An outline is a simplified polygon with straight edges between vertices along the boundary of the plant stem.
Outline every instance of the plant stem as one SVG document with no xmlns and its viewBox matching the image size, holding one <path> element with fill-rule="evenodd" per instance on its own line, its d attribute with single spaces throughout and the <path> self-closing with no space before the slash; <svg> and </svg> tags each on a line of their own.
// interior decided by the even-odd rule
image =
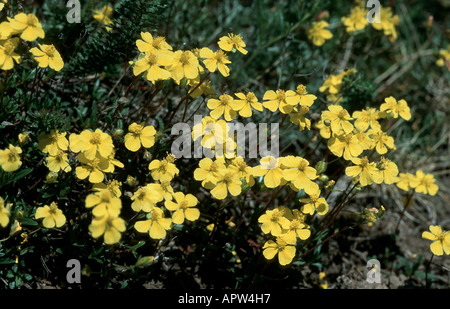
<svg viewBox="0 0 450 309">
<path fill-rule="evenodd" d="M 431 265 L 434 255 L 435 254 L 432 254 L 426 268 L 425 278 L 426 288 L 430 288 L 431 284 L 431 282 L 428 282 L 428 277 L 429 269 Z"/>
<path fill-rule="evenodd" d="M 408 198 L 405 203 L 404 206 L 403 210 L 398 221 L 395 229 L 394 234 L 397 234 L 398 232 L 400 223 L 402 219 L 403 218 L 407 208 L 408 208 L 410 202 L 415 192 L 416 191 L 412 191 L 412 192 L 408 197 Z"/>
</svg>

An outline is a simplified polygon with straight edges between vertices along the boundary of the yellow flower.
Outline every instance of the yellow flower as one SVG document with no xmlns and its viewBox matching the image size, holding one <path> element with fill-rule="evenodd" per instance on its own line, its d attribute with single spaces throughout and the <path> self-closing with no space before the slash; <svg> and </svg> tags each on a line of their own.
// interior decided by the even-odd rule
<svg viewBox="0 0 450 309">
<path fill-rule="evenodd" d="M 49 228 L 60 227 L 64 225 L 66 221 L 66 218 L 63 213 L 58 207 L 58 206 L 55 202 L 51 202 L 50 206 L 46 205 L 42 207 L 38 207 L 36 210 L 35 217 L 37 219 L 44 218 L 43 223 L 44 227 Z"/>
<path fill-rule="evenodd" d="M 355 127 L 353 133 L 357 140 L 357 141 L 359 144 L 363 149 L 364 150 L 371 149 L 373 142 L 371 138 L 367 133 L 360 131 Z"/>
<path fill-rule="evenodd" d="M 8 39 L 13 35 L 20 33 L 20 31 L 17 31 L 12 28 L 10 22 L 8 21 L 4 21 L 0 23 L 0 40 L 2 41 Z"/>
<path fill-rule="evenodd" d="M 307 33 L 308 39 L 312 40 L 313 44 L 317 46 L 322 46 L 325 42 L 327 40 L 331 39 L 333 35 L 332 34 L 328 29 L 324 29 L 330 25 L 327 22 L 323 21 L 317 21 L 319 22 L 314 22 L 311 27 L 307 30 Z"/>
<path fill-rule="evenodd" d="M 371 137 L 372 141 L 372 145 L 371 149 L 375 148 L 378 154 L 384 154 L 388 152 L 388 149 L 396 149 L 394 142 L 394 139 L 390 136 L 389 136 L 384 132 L 380 130 L 375 130 L 371 129 L 366 133 Z"/>
<path fill-rule="evenodd" d="M 129 150 L 135 152 L 141 148 L 141 144 L 145 148 L 150 148 L 154 145 L 155 141 L 155 137 L 156 131 L 153 126 L 145 126 L 142 124 L 132 123 L 128 128 L 129 132 L 124 136 L 125 147 Z"/>
<path fill-rule="evenodd" d="M 250 187 L 254 185 L 255 181 L 252 172 L 252 167 L 248 166 L 244 159 L 241 157 L 237 157 L 233 159 L 232 159 L 230 163 L 229 167 L 234 168 L 235 168 L 239 178 L 241 179 L 244 178 L 246 182 Z"/>
<path fill-rule="evenodd" d="M 336 94 L 340 91 L 340 87 L 342 83 L 342 80 L 344 76 L 341 74 L 337 74 L 339 75 L 329 75 L 319 89 L 320 92 L 326 92 L 330 94 Z"/>
<path fill-rule="evenodd" d="M 18 13 L 20 14 L 15 15 L 13 19 L 8 17 L 8 19 L 13 30 L 21 32 L 20 38 L 27 41 L 33 41 L 39 38 L 45 38 L 45 34 L 41 24 L 36 16 L 33 14 Z"/>
<path fill-rule="evenodd" d="M 222 36 L 219 40 L 218 45 L 222 50 L 227 51 L 235 52 L 235 50 L 237 50 L 243 54 L 245 55 L 249 52 L 243 48 L 247 47 L 246 46 L 245 42 L 243 40 L 241 35 L 237 35 L 230 33 L 226 36 Z"/>
<path fill-rule="evenodd" d="M 341 134 L 332 136 L 328 141 L 328 147 L 333 154 L 338 157 L 342 157 L 346 160 L 351 160 L 351 159 L 359 156 L 364 150 L 359 141 L 356 135 L 352 133 L 347 134 Z"/>
<path fill-rule="evenodd" d="M 34 58 L 38 63 L 41 68 L 50 67 L 56 71 L 60 71 L 64 66 L 64 62 L 59 52 L 55 49 L 54 45 L 38 44 L 39 48 L 35 47 L 31 48 L 30 51 L 33 54 Z"/>
<path fill-rule="evenodd" d="M 309 110 L 309 108 L 305 106 L 301 106 L 298 112 L 296 111 L 289 113 L 290 121 L 294 124 L 299 126 L 300 131 L 305 129 L 305 128 L 309 130 L 311 126 L 311 121 L 304 116 Z M 293 109 L 297 111 L 297 108 Z"/>
<path fill-rule="evenodd" d="M 211 149 L 217 144 L 222 144 L 226 141 L 229 129 L 226 121 L 222 119 L 217 120 L 211 117 L 207 116 L 202 118 L 202 122 L 194 125 L 192 132 L 192 137 L 195 142 L 200 137 L 202 138 L 201 143 L 203 147 Z"/>
<path fill-rule="evenodd" d="M 199 73 L 199 64 L 198 59 L 193 52 L 189 51 L 185 51 L 177 50 L 172 55 L 168 56 L 165 54 L 161 56 L 161 64 L 165 66 L 171 73 L 174 80 L 179 83 L 181 79 L 185 78 L 190 79 L 194 79 L 198 77 Z"/>
<path fill-rule="evenodd" d="M 107 158 L 113 151 L 114 147 L 113 142 L 111 136 L 103 132 L 99 129 L 97 129 L 93 132 L 89 130 L 83 130 L 75 141 L 78 142 L 77 148 L 84 153 L 85 157 L 89 160 L 93 160 L 97 155 L 98 152 L 102 157 Z"/>
<path fill-rule="evenodd" d="M 289 221 L 289 226 L 285 227 L 282 232 L 282 235 L 285 240 L 290 243 L 296 243 L 297 237 L 302 240 L 306 240 L 310 237 L 311 233 L 308 226 L 304 222 L 306 216 L 296 209 L 292 211 L 290 209 L 286 209 L 289 213 L 288 217 Z"/>
<path fill-rule="evenodd" d="M 108 190 L 102 190 L 104 191 L 99 191 L 92 194 L 87 195 L 85 202 L 85 208 L 93 208 L 92 213 L 95 217 L 102 217 L 108 215 L 110 215 L 114 217 L 119 215 L 122 207 L 121 199 L 115 196 Z"/>
<path fill-rule="evenodd" d="M 218 69 L 221 74 L 225 77 L 229 76 L 231 70 L 226 65 L 231 63 L 227 56 L 222 50 L 218 50 L 214 53 L 210 48 L 205 47 L 200 50 L 200 58 L 203 58 L 203 62 L 205 66 L 210 72 L 214 72 Z"/>
<path fill-rule="evenodd" d="M 147 51 L 144 56 L 140 58 L 134 63 L 133 68 L 133 75 L 137 76 L 144 72 L 146 73 L 144 75 L 146 79 L 154 84 L 158 80 L 166 80 L 171 78 L 172 74 L 167 70 L 161 67 L 163 62 L 161 59 L 161 55 L 153 51 Z"/>
<path fill-rule="evenodd" d="M 227 167 L 228 168 L 223 168 L 218 170 L 217 175 L 217 182 L 214 187 L 211 191 L 212 196 L 217 199 L 222 200 L 226 198 L 229 192 L 233 196 L 238 196 L 242 190 L 241 186 L 241 182 L 238 175 L 235 170 L 235 169 Z"/>
<path fill-rule="evenodd" d="M 425 231 L 422 234 L 422 238 L 427 239 L 432 241 L 431 246 L 430 244 L 430 249 L 434 255 L 440 256 L 444 254 L 449 255 L 450 253 L 450 232 L 442 230 L 441 226 L 437 225 L 436 226 L 430 225 L 429 228 L 431 232 Z"/>
<path fill-rule="evenodd" d="M 439 51 L 439 58 L 436 62 L 437 65 L 441 67 L 445 64 L 449 70 L 450 68 L 450 44 L 448 44 L 447 47 L 447 49 L 443 49 Z M 0 26 L 1 28 L 1 23 Z"/>
<path fill-rule="evenodd" d="M 396 182 L 397 181 L 398 169 L 397 165 L 393 162 L 388 159 L 381 157 L 379 162 L 378 162 L 377 166 L 383 179 L 383 182 L 387 184 L 392 184 Z"/>
<path fill-rule="evenodd" d="M 281 166 L 280 159 L 276 158 L 272 156 L 267 156 L 260 159 L 260 165 L 256 166 L 252 168 L 252 172 L 253 176 L 258 177 L 264 176 L 264 185 L 268 188 L 274 188 L 280 185 L 283 178 L 283 172 Z"/>
<path fill-rule="evenodd" d="M 148 213 L 155 207 L 157 203 L 163 200 L 163 193 L 160 185 L 156 184 L 148 184 L 144 187 L 140 188 L 135 192 L 131 198 L 132 202 L 131 207 L 135 212 L 143 211 Z"/>
<path fill-rule="evenodd" d="M 319 129 L 319 132 L 321 136 L 325 139 L 329 139 L 331 137 L 332 133 L 330 126 L 325 125 L 324 121 L 323 120 L 319 120 L 315 125 L 316 128 Z M 370 147 L 372 144 L 371 142 Z"/>
<path fill-rule="evenodd" d="M 10 214 L 10 210 L 5 207 L 4 199 L 1 196 L 0 198 L 0 226 L 5 227 L 8 225 L 9 221 Z"/>
<path fill-rule="evenodd" d="M 84 165 L 77 166 L 75 170 L 77 178 L 83 180 L 89 177 L 89 182 L 94 183 L 99 183 L 103 181 L 105 176 L 104 177 L 104 172 L 110 170 L 110 162 L 106 159 L 98 154 L 93 160 L 87 159 L 83 153 L 79 153 L 77 159 Z"/>
<path fill-rule="evenodd" d="M 381 112 L 385 112 L 393 115 L 393 118 L 398 118 L 398 116 L 408 121 L 411 117 L 410 109 L 409 108 L 406 101 L 402 99 L 397 102 L 397 101 L 394 97 L 390 96 L 390 97 L 385 98 L 385 103 L 381 104 L 380 109 Z"/>
<path fill-rule="evenodd" d="M 177 175 L 178 175 L 179 171 L 175 164 L 174 165 L 175 159 L 174 155 L 169 154 L 162 160 L 158 160 L 156 159 L 150 162 L 148 167 L 151 172 L 151 175 L 153 179 L 158 181 L 171 180 Z"/>
<path fill-rule="evenodd" d="M 380 117 L 379 112 L 374 108 L 367 107 L 365 110 L 357 111 L 353 112 L 352 116 L 355 120 L 354 124 L 356 128 L 360 131 L 364 132 L 365 131 L 370 127 L 376 130 L 381 130 L 381 126 L 378 120 Z"/>
<path fill-rule="evenodd" d="M 292 100 L 288 101 L 294 104 L 289 104 L 287 100 L 286 92 L 282 89 L 278 89 L 277 91 L 270 90 L 266 91 L 263 97 L 264 103 L 263 101 L 263 106 L 268 109 L 272 112 L 274 112 L 278 109 L 279 109 L 281 113 L 288 114 L 293 111 L 294 106 L 298 103 L 296 103 Z"/>
<path fill-rule="evenodd" d="M 374 162 L 370 163 L 366 156 L 362 158 L 355 158 L 351 160 L 356 165 L 345 168 L 346 175 L 350 177 L 359 177 L 359 181 L 361 186 L 365 186 L 370 185 L 374 183 L 380 184 L 383 180 L 383 178 L 380 172 L 377 168 Z"/>
<path fill-rule="evenodd" d="M 70 165 L 69 166 L 68 154 L 60 150 L 59 150 L 55 156 L 49 155 L 46 159 L 46 165 L 51 172 L 58 172 L 61 170 L 65 172 L 70 172 L 72 169 Z"/>
<path fill-rule="evenodd" d="M 283 208 L 276 208 L 272 210 L 268 210 L 262 215 L 258 218 L 258 222 L 262 224 L 260 229 L 266 234 L 271 234 L 274 236 L 280 236 L 284 229 L 288 229 L 290 225 L 290 221 L 284 215 L 285 213 Z"/>
<path fill-rule="evenodd" d="M 14 146 L 11 143 L 8 148 L 1 150 L 0 151 L 0 165 L 5 172 L 12 172 L 18 170 L 22 164 L 22 163 L 20 156 L 21 152 L 22 154 L 22 150 L 20 147 Z"/>
<path fill-rule="evenodd" d="M 46 153 L 52 156 L 56 156 L 60 151 L 68 151 L 69 142 L 66 137 L 66 132 L 59 133 L 59 130 L 51 130 L 49 134 L 43 133 L 43 132 L 38 135 L 38 149 L 45 153 Z"/>
<path fill-rule="evenodd" d="M 165 201 L 172 200 L 173 198 L 174 190 L 172 186 L 171 185 L 169 180 L 164 180 L 157 184 L 161 191 L 163 196 L 163 198 Z"/>
<path fill-rule="evenodd" d="M 342 22 L 346 28 L 347 33 L 352 33 L 352 32 L 364 29 L 368 24 L 369 23 L 367 19 L 367 17 L 368 11 L 358 6 L 357 6 L 353 8 L 352 9 L 349 15 L 341 18 Z"/>
<path fill-rule="evenodd" d="M 316 96 L 312 94 L 308 94 L 304 85 L 300 84 L 301 85 L 298 85 L 295 92 L 291 90 L 286 91 L 286 102 L 291 105 L 296 106 L 298 103 L 302 106 L 309 107 L 313 104 L 315 99 L 317 99 L 317 97 Z"/>
<path fill-rule="evenodd" d="M 276 238 L 276 241 L 270 240 L 265 243 L 263 247 L 263 254 L 266 259 L 270 260 L 274 258 L 278 253 L 278 258 L 279 264 L 283 266 L 291 263 L 296 253 L 296 249 L 294 245 L 296 243 L 289 243 L 284 236 L 280 236 Z"/>
<path fill-rule="evenodd" d="M 106 26 L 114 23 L 112 22 L 111 18 L 113 13 L 113 8 L 109 6 L 103 6 L 102 10 L 95 9 L 93 12 L 94 13 L 93 18 L 104 25 L 106 25 L 105 29 L 108 31 L 111 31 L 112 29 L 113 28 Z"/>
<path fill-rule="evenodd" d="M 280 158 L 283 169 L 282 175 L 285 180 L 291 181 L 294 186 L 299 190 L 303 189 L 308 195 L 312 195 L 319 192 L 319 188 L 317 184 L 313 181 L 318 177 L 316 171 L 313 167 L 309 166 L 309 162 L 305 159 L 301 157 L 291 155 L 284 157 Z"/>
<path fill-rule="evenodd" d="M 241 93 L 235 93 L 235 96 L 239 98 L 239 100 L 236 99 L 235 102 L 239 105 L 237 106 L 242 106 L 238 111 L 240 116 L 245 117 L 251 117 L 252 115 L 252 108 L 259 111 L 263 111 L 263 106 L 260 102 L 259 103 L 257 98 L 253 92 L 248 92 L 247 94 Z"/>
<path fill-rule="evenodd" d="M 121 187 L 122 183 L 116 180 L 111 180 L 106 183 L 97 183 L 92 186 L 92 190 L 96 192 L 100 192 L 104 190 L 106 190 L 110 191 L 113 196 L 119 198 L 122 194 L 120 187 Z"/>
<path fill-rule="evenodd" d="M 329 105 L 327 110 L 322 112 L 321 117 L 322 121 L 326 122 L 327 120 L 330 124 L 330 127 L 333 133 L 340 134 L 343 130 L 347 134 L 353 131 L 353 124 L 349 121 L 353 119 L 351 118 L 347 110 L 342 107 L 343 106 L 337 105 Z"/>
<path fill-rule="evenodd" d="M 112 215 L 108 213 L 104 216 L 100 217 L 94 217 L 91 223 L 88 228 L 93 238 L 98 238 L 103 235 L 105 244 L 109 245 L 117 243 L 121 240 L 122 234 L 126 229 L 126 225 L 124 220 L 117 215 Z"/>
<path fill-rule="evenodd" d="M 21 146 L 28 142 L 30 139 L 30 134 L 29 132 L 25 132 L 23 133 L 19 133 L 18 136 L 19 145 L 21 145 Z"/>
<path fill-rule="evenodd" d="M 165 218 L 162 209 L 155 207 L 150 212 L 151 218 L 148 220 L 140 221 L 136 222 L 134 227 L 138 232 L 143 233 L 149 233 L 149 236 L 153 239 L 161 239 L 165 237 L 167 233 L 166 231 L 170 229 L 173 220 L 169 218 Z"/>
<path fill-rule="evenodd" d="M 380 10 L 380 23 L 375 22 L 371 24 L 376 30 L 383 31 L 384 35 L 388 36 L 389 40 L 392 42 L 396 40 L 397 36 L 397 32 L 395 26 L 399 25 L 399 19 L 398 15 L 393 15 L 393 11 L 392 13 L 391 7 L 381 7 Z"/>
<path fill-rule="evenodd" d="M 216 92 L 214 90 L 211 85 L 211 81 L 209 81 L 203 80 L 200 85 L 200 74 L 197 78 L 189 80 L 188 84 L 191 88 L 189 90 L 190 95 L 193 99 L 201 95 L 203 95 L 208 98 L 211 98 L 216 96 Z"/>
<path fill-rule="evenodd" d="M 433 175 L 431 174 L 426 174 L 421 170 L 417 170 L 415 176 L 411 181 L 410 184 L 411 188 L 414 188 L 416 192 L 421 193 L 428 194 L 432 196 L 436 194 L 439 189 L 438 185 L 435 184 L 435 180 Z"/>
<path fill-rule="evenodd" d="M 323 215 L 327 213 L 329 208 L 328 204 L 325 198 L 320 197 L 320 191 L 317 193 L 309 195 L 309 198 L 300 199 L 299 201 L 306 204 L 302 206 L 302 209 L 301 209 L 303 213 L 312 215 L 316 210 L 319 215 Z"/>
<path fill-rule="evenodd" d="M 415 175 L 414 175 L 410 173 L 400 173 L 397 178 L 396 184 L 398 188 L 408 192 L 411 187 L 411 183 L 414 179 L 415 181 Z"/>
<path fill-rule="evenodd" d="M 209 187 L 212 188 L 211 185 L 214 186 L 219 180 L 219 176 L 218 171 L 226 168 L 225 164 L 225 160 L 223 158 L 219 158 L 213 161 L 212 159 L 208 158 L 204 158 L 200 160 L 198 167 L 194 171 L 194 178 L 198 181 L 202 181 L 202 187 L 208 186 L 208 183 L 210 183 Z"/>
<path fill-rule="evenodd" d="M 243 104 L 244 103 L 238 104 L 235 103 L 233 97 L 227 94 L 219 95 L 219 99 L 209 99 L 207 103 L 207 107 L 211 110 L 210 115 L 213 119 L 218 120 L 223 114 L 225 121 L 229 121 L 233 120 L 236 116 L 238 110 L 242 108 Z"/>
<path fill-rule="evenodd" d="M 19 42 L 19 38 L 10 38 L 0 43 L 0 69 L 5 70 L 9 70 L 13 68 L 14 67 L 14 63 L 15 61 L 18 65 L 21 61 L 21 58 L 19 54 L 15 53 L 14 51 L 17 47 Z"/>
<path fill-rule="evenodd" d="M 183 224 L 185 219 L 191 221 L 197 220 L 200 216 L 200 212 L 197 208 L 193 208 L 198 204 L 198 199 L 194 195 L 190 194 L 185 195 L 185 194 L 181 192 L 177 192 L 173 194 L 175 202 L 171 201 L 165 201 L 165 206 L 168 210 L 173 211 L 172 218 L 173 223 L 178 224 Z"/>
<path fill-rule="evenodd" d="M 136 47 L 137 45 L 139 51 L 143 53 L 149 53 L 149 52 L 158 54 L 159 53 L 164 53 L 172 50 L 172 46 L 169 45 L 166 41 L 165 37 L 159 37 L 153 38 L 153 36 L 148 32 L 141 32 L 141 35 L 142 39 L 138 39 L 136 42 Z"/>
</svg>

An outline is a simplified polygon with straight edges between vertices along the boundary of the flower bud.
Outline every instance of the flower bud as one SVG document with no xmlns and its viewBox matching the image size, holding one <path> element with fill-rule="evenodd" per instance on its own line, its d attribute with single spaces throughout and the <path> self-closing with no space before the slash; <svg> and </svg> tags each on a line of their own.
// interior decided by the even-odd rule
<svg viewBox="0 0 450 309">
<path fill-rule="evenodd" d="M 50 184 L 57 182 L 58 174 L 59 173 L 53 172 L 49 172 L 46 177 L 45 182 L 45 183 Z"/>
<path fill-rule="evenodd" d="M 123 129 L 115 129 L 112 135 L 115 139 L 116 138 L 123 136 L 124 132 Z"/>
<path fill-rule="evenodd" d="M 315 168 L 317 172 L 317 174 L 321 174 L 325 171 L 327 167 L 327 163 L 324 161 L 320 161 L 316 164 Z"/>
<path fill-rule="evenodd" d="M 128 186 L 133 187 L 137 186 L 136 185 L 136 178 L 130 175 L 128 175 L 126 180 L 125 182 Z"/>
<path fill-rule="evenodd" d="M 21 133 L 18 135 L 19 145 L 21 146 L 25 144 L 26 142 L 30 140 L 29 134 L 31 133 L 27 132 L 23 132 L 25 133 Z"/>
<path fill-rule="evenodd" d="M 333 189 L 335 185 L 335 181 L 333 180 L 329 180 L 325 186 L 325 189 L 330 191 L 333 190 Z"/>
</svg>

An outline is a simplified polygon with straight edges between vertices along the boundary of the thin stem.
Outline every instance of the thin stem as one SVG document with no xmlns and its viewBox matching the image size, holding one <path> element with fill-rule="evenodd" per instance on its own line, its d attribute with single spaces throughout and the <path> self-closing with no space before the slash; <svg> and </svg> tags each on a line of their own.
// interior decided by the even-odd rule
<svg viewBox="0 0 450 309">
<path fill-rule="evenodd" d="M 399 226 L 401 221 L 405 214 L 406 210 L 408 207 L 413 196 L 415 192 L 416 191 L 412 191 L 405 203 L 401 214 L 396 226 L 394 234 L 397 234 L 399 230 Z"/>
<path fill-rule="evenodd" d="M 426 268 L 425 278 L 426 288 L 430 288 L 431 284 L 431 282 L 428 282 L 428 277 L 429 269 L 433 259 L 434 255 L 435 254 L 432 254 Z"/>
</svg>

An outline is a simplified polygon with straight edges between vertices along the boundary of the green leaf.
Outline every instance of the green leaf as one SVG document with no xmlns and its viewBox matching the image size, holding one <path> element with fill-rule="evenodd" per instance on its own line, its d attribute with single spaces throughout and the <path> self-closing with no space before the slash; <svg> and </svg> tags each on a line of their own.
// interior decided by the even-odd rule
<svg viewBox="0 0 450 309">
<path fill-rule="evenodd" d="M 37 226 L 38 224 L 38 222 L 30 218 L 25 218 L 21 221 L 22 225 L 34 226 Z"/>
</svg>

